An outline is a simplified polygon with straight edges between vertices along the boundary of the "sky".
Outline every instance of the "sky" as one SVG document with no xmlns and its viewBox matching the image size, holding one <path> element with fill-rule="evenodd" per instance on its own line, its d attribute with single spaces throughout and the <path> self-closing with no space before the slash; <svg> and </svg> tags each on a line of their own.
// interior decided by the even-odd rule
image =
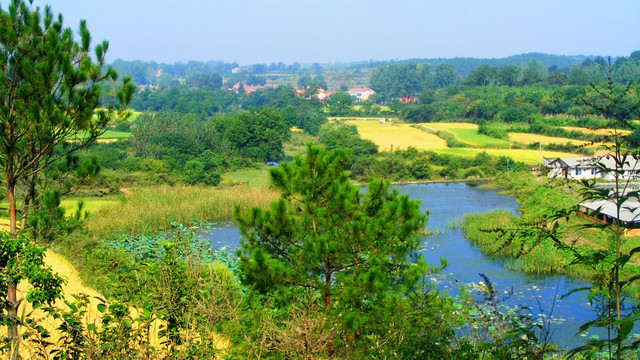
<svg viewBox="0 0 640 360">
<path fill-rule="evenodd" d="M 499 58 L 531 52 L 565 55 L 629 56 L 634 50 L 640 50 L 640 0 L 367 0 L 109 0 L 34 0 L 34 6 L 50 5 L 54 13 L 62 13 L 67 26 L 77 29 L 79 20 L 86 19 L 94 41 L 108 40 L 110 44 L 107 59 L 139 60 L 171 63 L 191 60 L 237 62 L 241 65 L 261 63 L 332 63 L 375 60 L 399 60 L 417 58 L 449 58 L 456 57 Z M 9 0 L 0 0 L 0 7 L 5 8 Z"/>
</svg>

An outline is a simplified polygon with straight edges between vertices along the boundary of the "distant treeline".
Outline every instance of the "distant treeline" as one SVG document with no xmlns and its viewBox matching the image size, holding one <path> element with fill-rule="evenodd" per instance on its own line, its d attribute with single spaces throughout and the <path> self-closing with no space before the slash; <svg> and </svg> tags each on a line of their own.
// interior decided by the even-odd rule
<svg viewBox="0 0 640 360">
<path fill-rule="evenodd" d="M 464 85 L 474 87 L 504 86 L 513 87 L 536 85 L 553 85 L 562 86 L 575 85 L 584 86 L 592 84 L 599 84 L 610 78 L 615 82 L 627 84 L 630 80 L 640 80 L 640 51 L 636 51 L 629 57 L 621 57 L 610 63 L 608 59 L 602 57 L 588 58 L 579 63 L 568 66 L 548 65 L 533 58 L 524 66 L 510 65 L 494 66 L 486 64 L 479 65 L 470 70 L 468 75 L 464 76 L 451 63 L 441 62 L 436 65 L 426 62 L 415 62 L 391 63 L 377 67 L 370 76 L 370 87 L 377 92 L 377 101 L 390 101 L 404 97 L 420 97 L 425 91 L 439 89 L 454 85 Z M 430 99 L 424 96 L 419 100 L 423 103 L 428 103 Z"/>
<path fill-rule="evenodd" d="M 130 75 L 138 85 L 151 85 L 168 86 L 197 73 L 209 75 L 214 74 L 230 79 L 235 83 L 237 79 L 245 79 L 251 75 L 259 77 L 274 73 L 305 74 L 319 74 L 329 71 L 340 71 L 347 74 L 351 73 L 358 77 L 362 75 L 361 71 L 374 69 L 385 66 L 397 66 L 409 64 L 429 64 L 434 67 L 443 64 L 448 65 L 459 78 L 465 78 L 482 65 L 497 68 L 513 66 L 519 69 L 525 69 L 533 60 L 550 72 L 565 71 L 575 65 L 587 65 L 591 63 L 600 64 L 608 60 L 601 56 L 588 56 L 580 55 L 574 56 L 554 55 L 538 53 L 529 53 L 497 59 L 461 58 L 439 58 L 378 61 L 373 60 L 358 62 L 322 64 L 317 63 L 309 64 L 274 62 L 267 64 L 254 64 L 246 66 L 241 66 L 236 62 L 209 61 L 205 62 L 198 61 L 178 62 L 172 64 L 155 62 L 115 60 L 112 65 L 121 75 Z M 614 64 L 625 61 L 625 56 L 611 59 Z M 640 53 L 634 52 L 630 57 L 639 57 Z"/>
<path fill-rule="evenodd" d="M 452 85 L 446 88 L 437 90 L 429 89 L 423 90 L 417 98 L 417 102 L 413 104 L 402 104 L 395 102 L 391 102 L 391 107 L 404 121 L 415 122 L 461 121 L 483 124 L 487 121 L 497 121 L 503 123 L 515 123 L 532 122 L 536 117 L 546 116 L 567 115 L 575 119 L 572 123 L 564 126 L 582 126 L 585 120 L 578 124 L 579 118 L 592 115 L 592 109 L 584 103 L 595 96 L 589 85 L 571 85 L 563 86 L 541 83 L 533 85 L 517 87 L 501 86 L 484 86 Z M 631 101 L 625 104 L 620 104 L 621 108 L 632 108 L 635 102 Z M 634 99 L 640 100 L 636 90 Z M 622 83 L 614 86 L 623 89 Z M 633 87 L 638 88 L 638 84 L 634 82 Z"/>
</svg>

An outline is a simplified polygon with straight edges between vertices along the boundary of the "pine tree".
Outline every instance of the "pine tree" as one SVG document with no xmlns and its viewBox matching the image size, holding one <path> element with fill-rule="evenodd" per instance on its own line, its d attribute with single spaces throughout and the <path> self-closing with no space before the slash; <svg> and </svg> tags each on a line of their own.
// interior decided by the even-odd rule
<svg viewBox="0 0 640 360">
<path fill-rule="evenodd" d="M 368 316 L 374 318 L 375 307 L 379 308 L 414 289 L 421 269 L 412 259 L 419 244 L 419 232 L 424 229 L 426 216 L 420 213 L 418 201 L 409 200 L 407 196 L 389 189 L 389 183 L 381 180 L 371 180 L 365 192 L 350 183 L 348 172 L 348 153 L 343 150 L 326 151 L 308 144 L 305 157 L 296 157 L 294 161 L 271 170 L 272 185 L 282 192 L 282 197 L 265 210 L 256 208 L 244 214 L 236 208 L 236 216 L 245 239 L 239 252 L 239 264 L 243 281 L 262 293 L 277 293 L 281 296 L 291 296 L 286 301 L 294 301 L 310 291 L 317 302 L 329 312 L 338 311 L 345 325 L 354 333 L 359 333 Z"/>
<path fill-rule="evenodd" d="M 136 88 L 127 77 L 116 89 L 117 72 L 105 64 L 105 56 L 108 46 L 106 40 L 97 45 L 91 55 L 91 37 L 85 21 L 81 21 L 79 27 L 80 40 L 76 40 L 72 29 L 63 27 L 62 15 L 54 16 L 48 6 L 43 11 L 22 0 L 12 0 L 6 10 L 0 8 L 0 165 L 4 171 L 4 178 L 9 206 L 10 237 L 22 246 L 0 254 L 0 262 L 7 266 L 19 263 L 14 257 L 19 255 L 13 250 L 31 247 L 19 238 L 16 216 L 17 212 L 16 186 L 22 181 L 35 183 L 41 171 L 57 160 L 81 148 L 102 134 L 110 124 L 127 115 L 124 111 Z M 16 268 L 4 270 L 13 274 L 1 280 L 9 282 L 2 286 L 6 302 L 4 307 L 8 314 L 9 336 L 13 358 L 17 358 L 18 331 L 17 307 L 19 303 L 16 292 L 17 283 L 27 275 Z M 110 94 L 116 99 L 109 105 L 102 104 L 102 99 Z"/>
</svg>

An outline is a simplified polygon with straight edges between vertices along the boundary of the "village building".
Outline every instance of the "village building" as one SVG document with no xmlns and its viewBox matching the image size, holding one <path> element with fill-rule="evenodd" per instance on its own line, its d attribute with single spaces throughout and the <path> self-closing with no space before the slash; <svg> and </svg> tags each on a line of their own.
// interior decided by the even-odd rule
<svg viewBox="0 0 640 360">
<path fill-rule="evenodd" d="M 317 98 L 320 102 L 324 102 L 324 99 L 336 93 L 338 91 L 330 91 L 322 89 L 318 89 L 316 94 L 315 94 L 311 96 Z"/>
<path fill-rule="evenodd" d="M 375 94 L 375 91 L 369 88 L 365 87 L 354 87 L 348 90 L 349 95 L 355 97 L 357 101 L 366 101 L 371 95 Z"/>
<path fill-rule="evenodd" d="M 242 87 L 245 93 L 249 94 L 258 90 L 262 89 L 266 90 L 271 89 L 275 89 L 275 86 L 263 85 L 242 85 Z M 232 90 L 238 93 L 240 89 L 241 83 L 237 83 L 233 85 Z"/>
<path fill-rule="evenodd" d="M 602 223 L 612 223 L 617 219 L 619 219 L 622 226 L 627 228 L 634 229 L 640 228 L 640 202 L 636 199 L 627 199 L 622 205 L 618 214 L 616 203 L 613 199 L 597 200 L 587 202 L 582 202 L 577 205 L 579 213 L 583 217 L 587 218 L 595 222 Z"/>
<path fill-rule="evenodd" d="M 602 179 L 610 181 L 615 179 L 614 173 L 604 169 L 616 169 L 616 162 L 614 157 L 608 155 L 600 157 L 576 157 L 554 158 L 545 158 L 544 165 L 549 171 L 548 178 L 563 178 L 571 180 L 598 179 Z M 622 168 L 623 172 L 621 177 L 624 179 L 633 179 L 640 178 L 640 163 L 635 157 L 628 156 Z"/>
</svg>

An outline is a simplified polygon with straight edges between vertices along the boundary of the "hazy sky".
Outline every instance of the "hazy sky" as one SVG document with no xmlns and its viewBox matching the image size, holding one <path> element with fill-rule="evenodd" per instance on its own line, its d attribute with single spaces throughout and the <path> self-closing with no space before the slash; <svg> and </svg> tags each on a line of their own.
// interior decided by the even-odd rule
<svg viewBox="0 0 640 360">
<path fill-rule="evenodd" d="M 54 12 L 63 14 L 66 25 L 76 29 L 79 19 L 86 19 L 94 41 L 106 39 L 111 43 L 107 60 L 154 60 L 160 62 L 211 60 L 236 61 L 242 65 L 277 62 L 321 63 L 418 58 L 457 57 L 497 58 L 531 52 L 540 52 L 562 55 L 594 55 L 627 56 L 633 51 L 640 49 L 640 0 L 368 0 L 184 0 L 180 1 L 148 0 L 33 0 L 38 5 L 50 4 Z M 3 9 L 9 0 L 0 0 Z"/>
</svg>

